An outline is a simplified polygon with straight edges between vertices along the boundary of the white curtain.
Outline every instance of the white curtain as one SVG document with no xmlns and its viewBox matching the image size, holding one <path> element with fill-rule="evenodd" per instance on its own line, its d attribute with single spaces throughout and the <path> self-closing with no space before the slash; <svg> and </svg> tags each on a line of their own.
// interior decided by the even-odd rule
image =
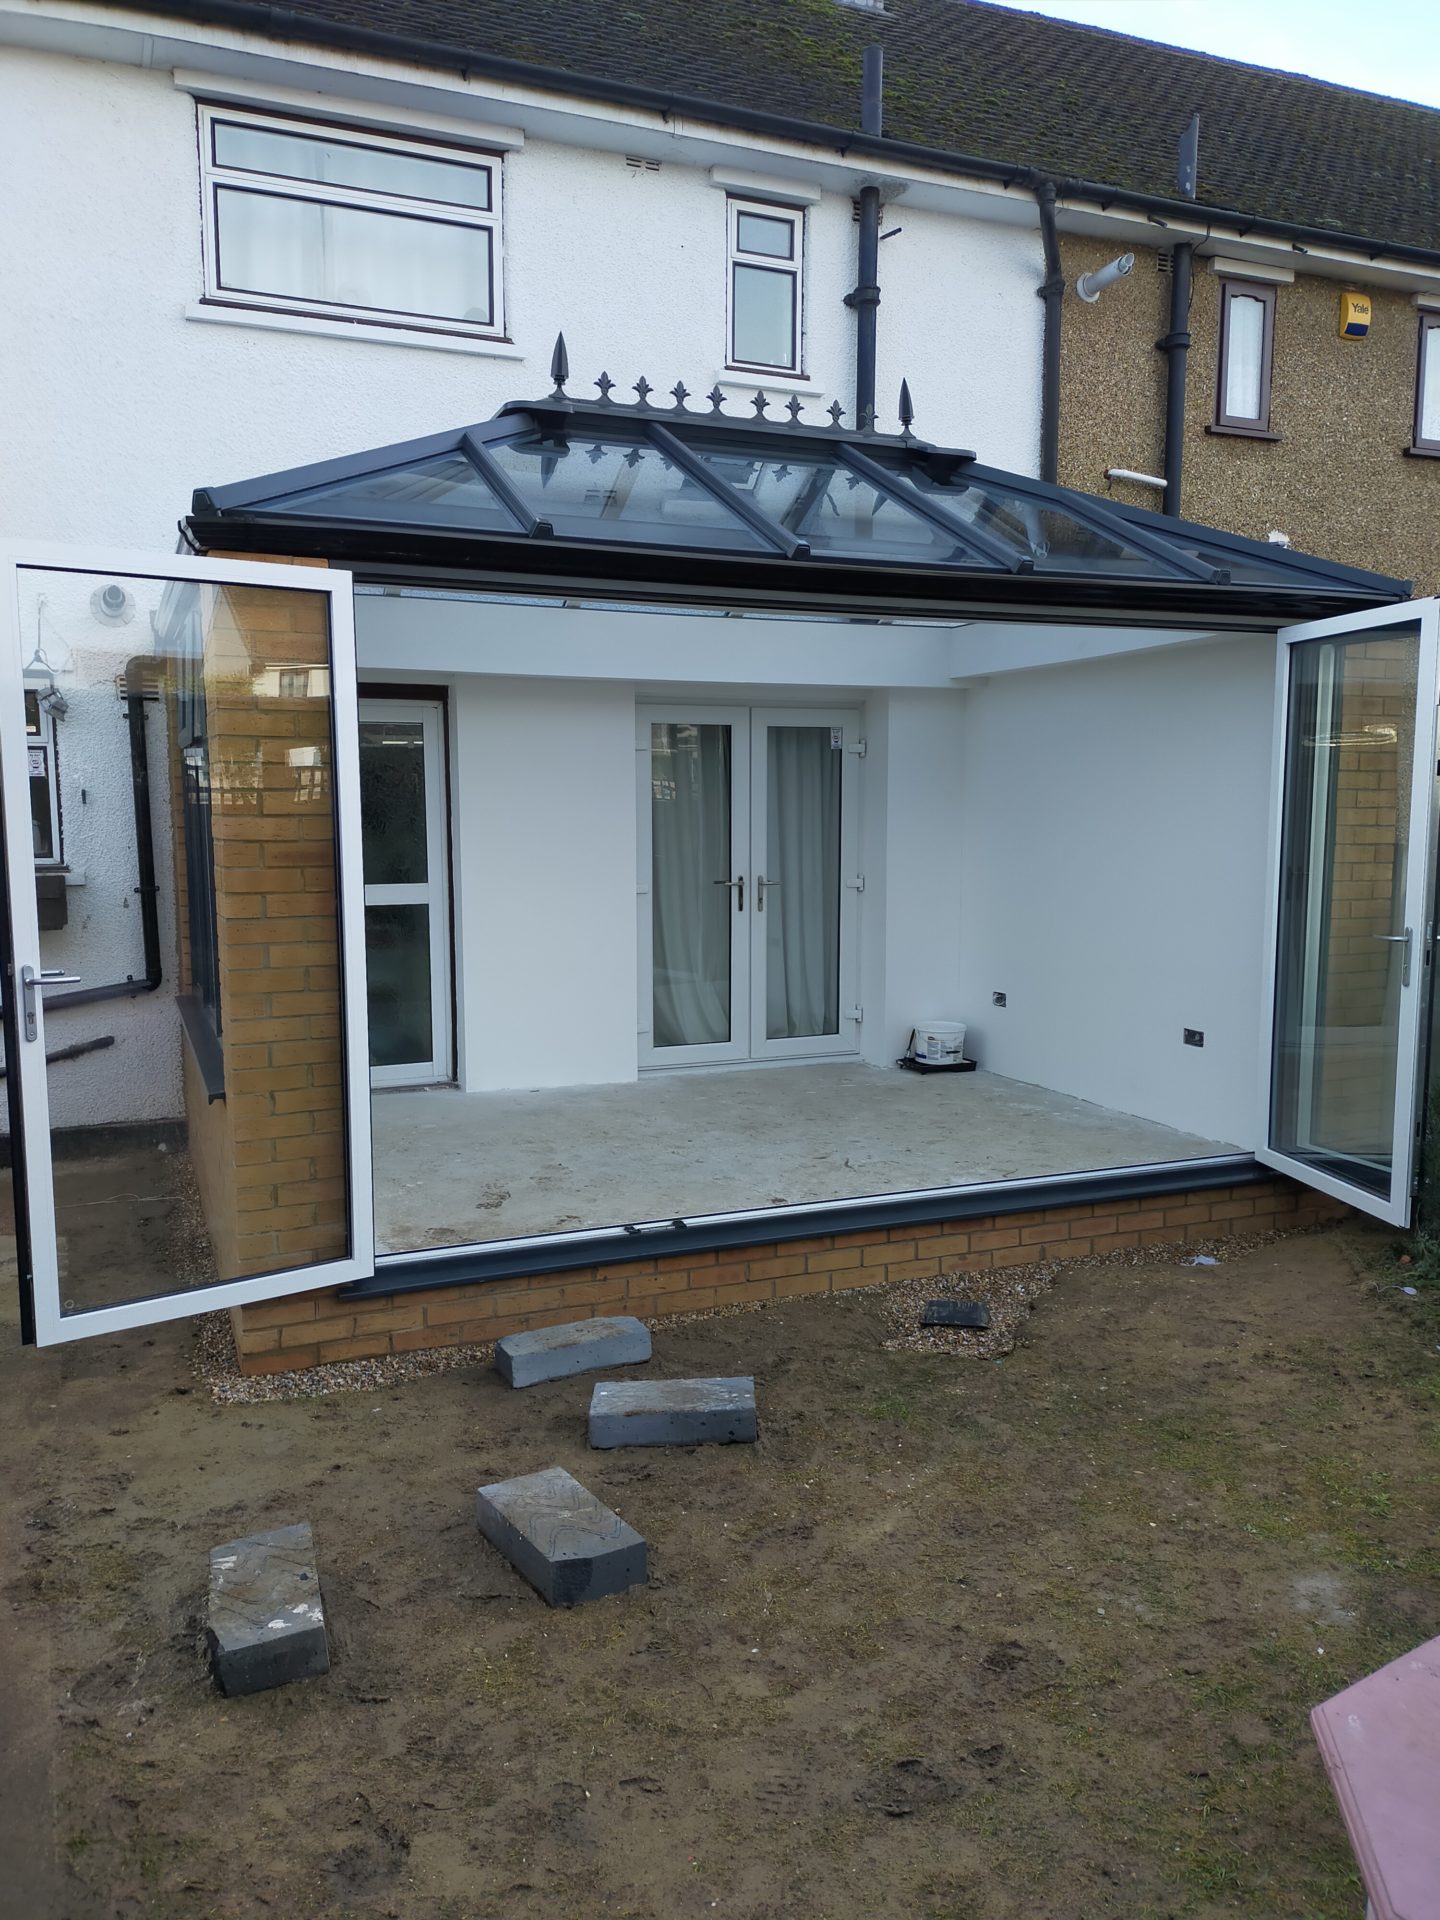
<svg viewBox="0 0 1440 1920">
<path fill-rule="evenodd" d="M 766 920 L 767 1035 L 773 1039 L 838 1033 L 840 885 L 839 861 L 842 751 L 828 727 L 772 727 L 768 729 L 767 865 Z"/>
<path fill-rule="evenodd" d="M 1226 327 L 1226 374 L 1223 412 L 1227 418 L 1243 420 L 1258 419 L 1261 411 L 1265 304 L 1257 298 L 1236 294 L 1228 300 Z"/>
<path fill-rule="evenodd" d="M 664 1047 L 719 1043 L 731 1039 L 731 917 L 735 909 L 733 892 L 722 883 L 735 877 L 731 870 L 731 729 L 726 725 L 651 724 L 651 780 L 654 1045 Z"/>
</svg>

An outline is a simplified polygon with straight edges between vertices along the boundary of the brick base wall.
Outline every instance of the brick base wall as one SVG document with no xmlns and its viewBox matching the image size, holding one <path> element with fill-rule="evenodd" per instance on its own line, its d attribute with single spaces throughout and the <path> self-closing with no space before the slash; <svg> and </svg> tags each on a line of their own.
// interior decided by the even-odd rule
<svg viewBox="0 0 1440 1920">
<path fill-rule="evenodd" d="M 257 1374 L 463 1343 L 488 1343 L 508 1333 L 619 1311 L 645 1318 L 958 1272 L 978 1272 L 1042 1260 L 1065 1260 L 1120 1249 L 1314 1227 L 1346 1217 L 1348 1207 L 1281 1177 L 1242 1186 L 994 1215 L 919 1226 L 849 1233 L 576 1269 L 509 1281 L 491 1281 L 356 1300 L 326 1290 L 231 1310 L 241 1371 Z"/>
</svg>

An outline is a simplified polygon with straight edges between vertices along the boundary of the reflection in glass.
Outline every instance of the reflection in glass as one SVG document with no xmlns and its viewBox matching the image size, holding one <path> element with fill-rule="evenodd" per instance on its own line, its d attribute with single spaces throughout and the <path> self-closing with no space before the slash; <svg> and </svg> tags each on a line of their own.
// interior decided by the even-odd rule
<svg viewBox="0 0 1440 1920">
<path fill-rule="evenodd" d="M 374 1067 L 399 1066 L 432 1059 L 434 1051 L 431 990 L 430 911 L 427 904 L 367 905 L 365 912 L 370 1051 L 371 1063 Z"/>
<path fill-rule="evenodd" d="M 1115 536 L 1075 518 L 1054 502 L 1012 490 L 987 479 L 967 480 L 963 474 L 950 484 L 938 484 L 920 468 L 906 468 L 904 478 L 917 490 L 929 496 L 951 516 L 998 539 L 1013 550 L 1017 559 L 1029 559 L 1037 569 L 1076 570 L 1094 566 L 1110 573 L 1165 571 L 1164 564 L 1134 549 Z"/>
<path fill-rule="evenodd" d="M 792 369 L 796 363 L 795 340 L 797 279 L 793 273 L 736 262 L 732 276 L 732 322 L 733 358 L 740 364 Z"/>
<path fill-rule="evenodd" d="M 363 866 L 366 885 L 424 884 L 428 876 L 428 828 L 426 795 L 424 726 L 418 721 L 362 721 L 360 727 L 360 772 Z"/>
<path fill-rule="evenodd" d="M 1382 637 L 1307 641 L 1291 647 L 1288 740 L 1284 790 L 1271 1145 L 1375 1193 L 1388 1194 L 1392 1174 L 1401 990 L 1407 961 L 1405 888 L 1419 656 L 1418 628 L 1387 629 Z"/>
<path fill-rule="evenodd" d="M 215 163 L 241 170 L 268 173 L 309 182 L 343 186 L 485 210 L 490 208 L 490 168 L 326 137 L 219 120 L 213 126 Z"/>
<path fill-rule="evenodd" d="M 731 1039 L 732 912 L 737 911 L 731 888 L 731 727 L 720 724 L 653 723 L 651 727 L 651 786 L 654 1045 L 659 1048 L 722 1043 Z"/>
<path fill-rule="evenodd" d="M 538 517 L 549 520 L 557 534 L 571 537 L 649 541 L 767 551 L 767 543 L 659 451 L 636 444 L 608 441 L 558 443 L 543 441 L 538 434 L 525 434 L 513 440 L 489 443 L 488 449 Z"/>
<path fill-rule="evenodd" d="M 890 498 L 861 476 L 833 462 L 801 458 L 760 459 L 701 450 L 700 456 L 708 467 L 796 537 L 805 540 L 814 552 L 966 565 L 972 557 L 958 551 L 954 537 Z"/>
<path fill-rule="evenodd" d="M 510 531 L 516 526 L 512 515 L 503 508 L 462 451 L 456 451 L 277 497 L 259 505 L 297 513 L 313 511 L 331 517 L 382 522 L 396 521 Z"/>
<path fill-rule="evenodd" d="M 767 730 L 767 861 L 763 910 L 765 917 L 767 1034 L 770 1039 L 812 1037 L 839 1032 L 841 748 L 829 726 L 771 726 Z"/>
</svg>

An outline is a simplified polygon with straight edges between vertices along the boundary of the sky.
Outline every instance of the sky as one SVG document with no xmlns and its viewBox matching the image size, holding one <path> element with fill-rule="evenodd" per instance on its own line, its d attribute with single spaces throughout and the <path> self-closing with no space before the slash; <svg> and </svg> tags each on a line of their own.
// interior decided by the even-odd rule
<svg viewBox="0 0 1440 1920">
<path fill-rule="evenodd" d="M 1440 107 L 1440 7 L 1435 0 L 1005 0 L 1013 6 L 1263 66 L 1307 74 L 1317 78 Z"/>
</svg>

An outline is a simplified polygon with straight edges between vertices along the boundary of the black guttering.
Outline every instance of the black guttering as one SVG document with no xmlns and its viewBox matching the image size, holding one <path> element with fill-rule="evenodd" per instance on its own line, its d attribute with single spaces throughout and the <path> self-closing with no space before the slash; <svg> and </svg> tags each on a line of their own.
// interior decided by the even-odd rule
<svg viewBox="0 0 1440 1920">
<path fill-rule="evenodd" d="M 844 301 L 856 314 L 856 362 L 855 423 L 861 432 L 874 430 L 876 419 L 876 354 L 878 309 L 881 297 L 878 281 L 878 254 L 881 212 L 879 187 L 872 182 L 860 190 L 857 261 L 857 285 Z M 874 45 L 863 50 L 862 127 L 869 134 L 880 135 L 883 125 L 883 49 Z"/>
<path fill-rule="evenodd" d="M 1061 347 L 1064 295 L 1066 288 L 1056 227 L 1057 182 L 1049 178 L 1039 178 L 1033 184 L 1039 219 L 1046 275 L 1036 293 L 1044 304 L 1042 362 L 1039 478 L 1053 484 L 1058 481 L 1059 425 L 1061 394 Z"/>
<path fill-rule="evenodd" d="M 172 0 L 151 10 L 198 25 L 209 25 L 458 73 L 464 78 L 492 79 L 589 100 L 653 111 L 666 121 L 675 116 L 831 149 L 844 158 L 856 156 L 920 165 L 1012 186 L 1027 186 L 1034 171 L 1019 162 L 999 161 L 622 81 L 599 78 L 411 36 L 389 34 L 244 0 Z M 1108 212 L 1113 207 L 1192 224 L 1199 220 L 1238 230 L 1238 238 L 1253 235 L 1359 252 L 1363 256 L 1440 267 L 1440 250 L 1287 221 L 1250 212 L 1069 176 L 1056 181 L 1061 198 L 1085 200 Z"/>
<path fill-rule="evenodd" d="M 481 1282 L 495 1282 L 652 1259 L 943 1221 L 974 1219 L 1040 1209 L 1240 1186 L 1275 1177 L 1250 1154 L 973 1186 L 802 1207 L 741 1217 L 715 1216 L 635 1227 L 536 1238 L 492 1248 L 482 1244 L 421 1255 L 379 1256 L 374 1273 L 337 1290 L 338 1299 L 362 1299 Z"/>
<path fill-rule="evenodd" d="M 1156 345 L 1167 358 L 1164 440 L 1164 513 L 1178 519 L 1181 507 L 1186 389 L 1191 336 L 1189 330 L 1194 242 L 1180 241 L 1172 249 L 1168 332 Z M 1193 201 L 1197 190 L 1200 119 L 1195 111 L 1180 141 L 1177 186 L 1184 197 Z"/>
</svg>

